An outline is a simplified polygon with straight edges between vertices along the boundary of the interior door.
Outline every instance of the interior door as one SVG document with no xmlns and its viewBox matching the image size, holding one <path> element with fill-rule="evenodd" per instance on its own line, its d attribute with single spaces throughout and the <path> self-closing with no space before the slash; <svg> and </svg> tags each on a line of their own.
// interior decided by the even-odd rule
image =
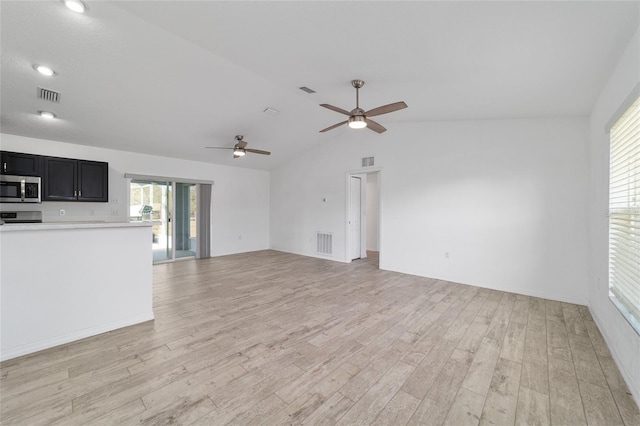
<svg viewBox="0 0 640 426">
<path fill-rule="evenodd" d="M 348 219 L 349 249 L 349 258 L 353 260 L 361 258 L 361 189 L 362 183 L 360 177 L 350 176 L 349 185 L 350 196 L 349 198 Z"/>
</svg>

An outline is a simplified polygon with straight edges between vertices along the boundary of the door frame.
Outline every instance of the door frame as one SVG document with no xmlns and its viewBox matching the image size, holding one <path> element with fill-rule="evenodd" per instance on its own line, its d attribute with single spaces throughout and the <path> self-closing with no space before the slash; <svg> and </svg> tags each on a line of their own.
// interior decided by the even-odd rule
<svg viewBox="0 0 640 426">
<path fill-rule="evenodd" d="M 345 263 L 351 263 L 350 254 L 349 222 L 350 204 L 351 199 L 350 190 L 350 179 L 352 176 L 361 178 L 361 203 L 360 226 L 361 258 L 366 258 L 366 191 L 367 173 L 378 173 L 378 190 L 379 194 L 378 215 L 378 243 L 381 263 L 383 248 L 383 242 L 382 231 L 383 217 L 382 213 L 383 209 L 382 188 L 383 183 L 381 167 L 369 167 L 352 170 L 346 172 L 345 181 L 345 220 L 344 224 L 345 228 L 345 254 L 344 259 Z"/>
<path fill-rule="evenodd" d="M 366 174 L 350 174 L 348 179 L 349 179 L 347 207 L 347 233 L 346 237 L 347 241 L 347 249 L 346 258 L 350 261 L 366 258 L 366 195 L 367 181 Z M 350 217 L 359 217 L 359 228 L 358 232 L 359 240 L 359 248 L 358 257 L 353 257 L 352 252 L 356 247 L 351 247 L 352 241 L 351 236 L 352 228 L 351 230 Z M 352 194 L 355 192 L 351 189 L 354 183 L 354 179 L 359 179 L 359 212 L 352 212 L 353 200 Z"/>
<path fill-rule="evenodd" d="M 167 216 L 166 231 L 168 235 L 170 230 L 171 245 L 170 254 L 171 256 L 167 259 L 157 261 L 153 261 L 153 265 L 173 262 L 185 260 L 191 260 L 197 257 L 197 248 L 193 256 L 176 257 L 175 239 L 176 229 L 176 223 L 175 219 L 176 209 L 176 191 L 178 183 L 189 184 L 194 184 L 198 189 L 200 182 L 187 179 L 167 180 L 168 178 L 139 175 L 125 174 L 127 182 L 127 191 L 126 195 L 127 205 L 128 209 L 131 202 L 131 185 L 133 181 L 143 181 L 147 183 L 164 184 L 167 188 L 167 193 L 169 188 L 171 189 L 171 212 L 169 212 L 169 201 L 168 197 L 164 197 L 167 201 L 164 211 Z M 196 209 L 196 235 L 199 239 L 198 219 L 200 212 Z M 196 191 L 197 203 L 200 203 L 199 192 L 196 188 Z"/>
</svg>

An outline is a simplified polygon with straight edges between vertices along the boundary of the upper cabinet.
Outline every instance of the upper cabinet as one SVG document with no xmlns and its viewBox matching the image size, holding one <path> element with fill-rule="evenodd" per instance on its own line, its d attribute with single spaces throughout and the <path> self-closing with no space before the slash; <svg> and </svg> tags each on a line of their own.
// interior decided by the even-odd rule
<svg viewBox="0 0 640 426">
<path fill-rule="evenodd" d="M 44 157 L 44 165 L 42 201 L 77 201 L 77 160 L 53 157 Z"/>
<path fill-rule="evenodd" d="M 109 202 L 108 185 L 108 163 L 104 162 L 89 161 L 83 160 L 78 160 L 78 179 L 77 183 L 78 189 L 78 200 L 82 201 L 105 202 Z"/>
<path fill-rule="evenodd" d="M 52 157 L 44 157 L 43 192 L 42 201 L 75 201 L 108 202 L 108 163 L 92 161 Z"/>
<path fill-rule="evenodd" d="M 41 176 L 42 166 L 41 168 L 42 156 L 37 155 L 4 151 L 0 151 L 0 173 L 2 174 L 26 176 Z"/>
<path fill-rule="evenodd" d="M 102 162 L 45 156 L 5 151 L 0 151 L 0 174 L 27 176 L 37 176 L 42 178 L 42 201 L 72 201 L 109 202 L 108 183 L 108 163 Z"/>
</svg>

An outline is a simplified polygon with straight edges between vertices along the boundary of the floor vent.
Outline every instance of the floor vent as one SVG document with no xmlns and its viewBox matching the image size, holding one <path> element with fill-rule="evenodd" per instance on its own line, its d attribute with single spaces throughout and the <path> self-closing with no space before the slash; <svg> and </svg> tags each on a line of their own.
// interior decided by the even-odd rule
<svg viewBox="0 0 640 426">
<path fill-rule="evenodd" d="M 317 249 L 317 253 L 322 254 L 332 254 L 332 234 L 328 233 L 318 232 L 316 233 Z"/>
<path fill-rule="evenodd" d="M 43 87 L 38 87 L 37 90 L 37 97 L 44 100 L 56 103 L 60 103 L 60 93 L 49 89 L 41 88 Z"/>
<path fill-rule="evenodd" d="M 362 167 L 369 167 L 374 166 L 374 157 L 372 156 L 370 157 L 363 157 L 362 160 Z"/>
</svg>

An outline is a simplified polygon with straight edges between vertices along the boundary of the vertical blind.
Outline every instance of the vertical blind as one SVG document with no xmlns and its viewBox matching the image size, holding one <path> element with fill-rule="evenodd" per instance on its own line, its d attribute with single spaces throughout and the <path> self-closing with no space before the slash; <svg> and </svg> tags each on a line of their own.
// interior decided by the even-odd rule
<svg viewBox="0 0 640 426">
<path fill-rule="evenodd" d="M 636 320 L 640 321 L 640 98 L 638 98 L 613 126 L 610 132 L 609 212 L 609 286 L 611 292 Z"/>
<path fill-rule="evenodd" d="M 212 188 L 212 184 L 198 184 L 198 204 L 197 225 L 198 235 L 196 253 L 196 258 L 207 258 L 211 256 L 211 210 Z"/>
</svg>

